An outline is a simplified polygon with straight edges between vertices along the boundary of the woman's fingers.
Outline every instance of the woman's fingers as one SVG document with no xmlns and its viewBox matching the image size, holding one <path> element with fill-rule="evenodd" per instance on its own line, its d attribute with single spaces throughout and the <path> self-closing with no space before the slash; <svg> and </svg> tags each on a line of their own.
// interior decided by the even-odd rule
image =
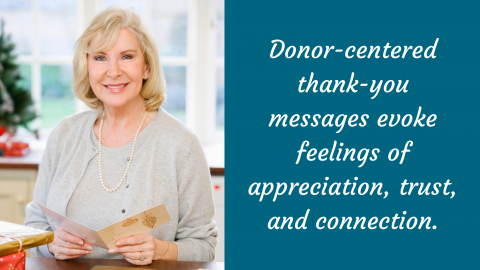
<svg viewBox="0 0 480 270">
<path fill-rule="evenodd" d="M 147 265 L 152 263 L 152 260 L 150 259 L 146 259 L 143 261 L 131 259 L 126 257 L 125 259 L 130 263 L 136 265 Z"/>
<path fill-rule="evenodd" d="M 86 242 L 82 245 L 72 244 L 74 243 L 64 241 L 60 239 L 60 240 L 56 242 L 56 245 L 59 246 L 67 248 L 76 249 L 86 250 L 91 251 L 92 249 L 92 245 Z"/>
<path fill-rule="evenodd" d="M 121 255 L 126 258 L 133 260 L 140 260 L 141 256 L 145 257 L 144 258 L 144 260 L 151 259 L 149 260 L 153 259 L 154 253 L 154 251 L 144 251 L 140 252 L 124 253 L 118 253 Z"/>
<path fill-rule="evenodd" d="M 132 253 L 136 252 L 154 250 L 155 248 L 153 242 L 149 242 L 143 244 L 137 245 L 119 246 L 115 246 L 109 249 L 109 253 Z"/>
<path fill-rule="evenodd" d="M 59 236 L 57 237 L 66 242 L 68 242 L 77 245 L 82 246 L 84 245 L 84 241 L 82 239 L 67 232 L 62 229 L 57 229 L 55 232 L 55 236 Z"/>
<path fill-rule="evenodd" d="M 59 246 L 54 246 L 52 251 L 55 255 L 56 258 L 59 259 L 57 256 L 62 257 L 78 257 L 86 255 L 91 253 L 91 252 L 86 250 L 76 249 L 67 248 Z"/>
<path fill-rule="evenodd" d="M 120 239 L 116 242 L 116 246 L 109 249 L 109 253 L 118 253 L 122 255 L 129 262 L 136 265 L 144 265 L 151 264 L 154 256 L 155 250 L 154 238 L 151 234 L 146 233 L 137 235 Z M 142 261 L 139 259 L 143 256 L 144 260 Z"/>
<path fill-rule="evenodd" d="M 148 242 L 153 242 L 153 237 L 152 235 L 147 233 L 143 233 L 143 234 L 136 235 L 119 239 L 116 243 L 117 246 L 132 245 L 137 245 L 142 244 Z"/>
<path fill-rule="evenodd" d="M 79 248 L 85 250 L 89 251 L 92 251 L 93 247 L 91 244 L 85 242 L 84 245 L 83 245 Z"/>
<path fill-rule="evenodd" d="M 140 258 L 143 254 L 139 252 L 132 252 L 130 253 L 124 252 L 120 253 L 119 254 L 126 258 L 133 260 L 139 260 Z M 145 256 L 144 257 L 145 259 Z"/>
<path fill-rule="evenodd" d="M 54 254 L 56 259 L 63 260 L 75 258 L 79 257 L 84 256 L 91 253 L 92 248 L 91 244 L 87 243 L 80 238 L 69 233 L 61 229 L 57 229 L 55 232 L 54 240 L 49 246 L 49 251 Z"/>
</svg>

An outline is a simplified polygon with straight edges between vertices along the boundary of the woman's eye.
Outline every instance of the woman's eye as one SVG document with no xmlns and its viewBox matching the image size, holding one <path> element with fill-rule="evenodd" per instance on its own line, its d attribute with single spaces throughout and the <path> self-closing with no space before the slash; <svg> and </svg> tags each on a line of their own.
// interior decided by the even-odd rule
<svg viewBox="0 0 480 270">
<path fill-rule="evenodd" d="M 94 60 L 98 61 L 102 61 L 106 59 L 105 58 L 104 56 L 98 56 L 94 57 Z"/>
<path fill-rule="evenodd" d="M 130 55 L 125 55 L 124 54 L 123 59 L 128 59 L 126 60 L 131 59 L 134 58 Z"/>
</svg>

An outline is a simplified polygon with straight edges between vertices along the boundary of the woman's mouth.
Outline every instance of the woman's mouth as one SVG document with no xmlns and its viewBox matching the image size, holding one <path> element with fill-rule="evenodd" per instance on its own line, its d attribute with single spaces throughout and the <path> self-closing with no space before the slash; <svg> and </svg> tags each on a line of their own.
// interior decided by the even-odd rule
<svg viewBox="0 0 480 270">
<path fill-rule="evenodd" d="M 103 85 L 105 89 L 111 93 L 119 93 L 124 91 L 128 85 L 130 83 L 126 83 L 124 84 L 113 84 Z"/>
</svg>

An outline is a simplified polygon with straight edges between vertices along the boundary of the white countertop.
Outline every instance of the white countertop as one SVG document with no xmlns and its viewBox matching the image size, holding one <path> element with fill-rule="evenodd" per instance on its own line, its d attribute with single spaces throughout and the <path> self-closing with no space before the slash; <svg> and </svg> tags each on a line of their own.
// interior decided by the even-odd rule
<svg viewBox="0 0 480 270">
<path fill-rule="evenodd" d="M 29 144 L 31 152 L 22 157 L 0 157 L 0 168 L 7 168 L 11 165 L 15 165 L 19 166 L 23 164 L 23 165 L 38 166 L 44 151 L 46 143 L 46 137 L 38 140 L 32 135 L 30 134 L 23 133 L 21 137 L 15 139 Z M 217 168 L 224 169 L 224 142 L 223 141 L 216 143 L 206 144 L 203 146 L 207 159 L 210 168 Z"/>
</svg>

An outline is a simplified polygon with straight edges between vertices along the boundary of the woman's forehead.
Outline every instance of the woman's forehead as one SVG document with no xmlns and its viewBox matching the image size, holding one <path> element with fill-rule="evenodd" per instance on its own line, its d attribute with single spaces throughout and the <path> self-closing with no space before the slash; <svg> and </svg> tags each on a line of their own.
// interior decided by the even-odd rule
<svg viewBox="0 0 480 270">
<path fill-rule="evenodd" d="M 116 33 L 111 33 L 107 34 L 103 32 L 99 32 L 96 36 L 90 43 L 88 49 L 88 53 L 95 53 L 102 52 L 106 53 L 110 51 L 115 52 L 121 52 L 131 50 L 135 51 L 140 52 L 142 51 L 140 43 L 137 37 L 126 28 L 122 28 Z"/>
</svg>

